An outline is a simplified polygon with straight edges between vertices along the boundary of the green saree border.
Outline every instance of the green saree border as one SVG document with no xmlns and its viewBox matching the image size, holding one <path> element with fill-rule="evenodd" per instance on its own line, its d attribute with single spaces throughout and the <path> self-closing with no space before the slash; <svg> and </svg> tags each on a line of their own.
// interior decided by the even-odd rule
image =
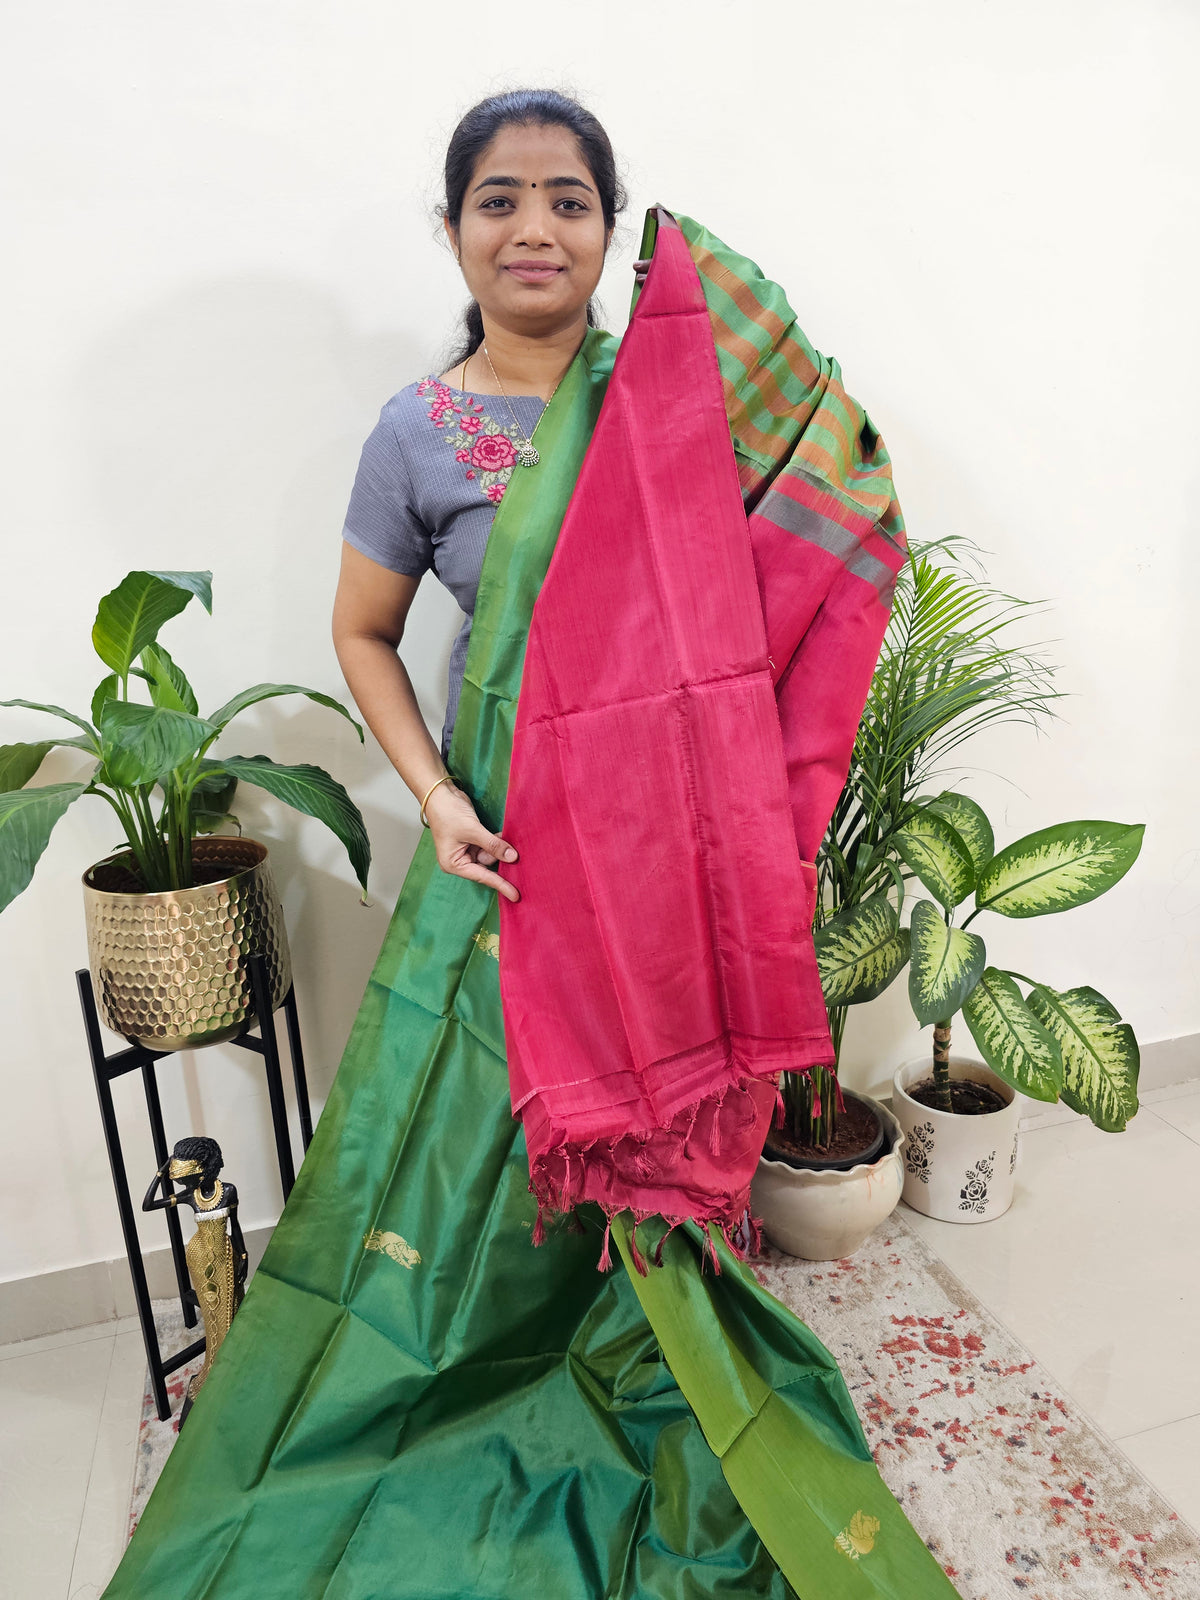
<svg viewBox="0 0 1200 1600">
<path fill-rule="evenodd" d="M 589 329 L 553 400 L 538 422 L 541 460 L 537 468 L 515 468 L 490 529 L 481 571 L 460 698 L 447 763 L 457 778 L 461 773 L 485 824 L 498 830 L 506 796 L 516 704 L 520 689 L 530 619 L 557 541 L 558 533 L 599 413 L 620 341 L 606 330 Z M 492 696 L 502 705 L 500 735 L 509 760 L 481 762 L 485 701 Z M 501 752 L 498 744 L 487 745 L 489 759 Z"/>
<path fill-rule="evenodd" d="M 949 1600 L 959 1594 L 880 1476 L 839 1366 L 831 1352 L 799 1317 L 760 1285 L 751 1268 L 734 1256 L 717 1231 L 690 1221 L 666 1235 L 661 1264 L 642 1277 L 633 1264 L 628 1212 L 613 1221 L 612 1235 L 669 1366 L 748 1519 L 801 1600 Z M 782 1370 L 774 1374 L 771 1355 L 785 1331 L 809 1366 L 802 1383 Z M 658 1218 L 643 1223 L 643 1250 L 650 1255 L 667 1226 Z M 711 1241 L 723 1261 L 720 1278 L 703 1270 Z M 743 1342 L 756 1348 L 757 1367 L 743 1354 Z M 720 1337 L 697 1338 L 699 1328 L 718 1329 Z"/>
<path fill-rule="evenodd" d="M 446 759 L 447 768 L 470 797 L 482 824 L 501 832 L 511 761 L 513 733 L 530 619 L 602 403 L 620 341 L 605 330 L 589 329 L 537 429 L 542 460 L 535 468 L 515 468 L 492 522 L 482 563 L 457 712 Z M 494 954 L 499 934 L 498 891 L 487 885 L 440 872 L 431 829 L 423 827 L 371 978 L 440 1015 L 449 1002 L 445 974 L 458 969 L 471 939 L 491 936 Z M 502 1016 L 497 963 L 490 959 L 468 962 L 462 981 L 473 994 L 472 1007 L 492 1022 L 486 1030 L 504 1059 Z M 405 925 L 406 938 L 390 937 L 396 923 Z"/>
</svg>

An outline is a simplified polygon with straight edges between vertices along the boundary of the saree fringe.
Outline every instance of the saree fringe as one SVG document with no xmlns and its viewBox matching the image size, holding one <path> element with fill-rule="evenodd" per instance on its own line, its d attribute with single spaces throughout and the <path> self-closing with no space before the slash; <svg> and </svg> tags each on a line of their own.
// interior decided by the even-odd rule
<svg viewBox="0 0 1200 1600">
<path fill-rule="evenodd" d="M 691 1219 L 705 1228 L 715 1274 L 722 1272 L 708 1224 L 715 1224 L 733 1255 L 743 1261 L 761 1251 L 762 1221 L 751 1212 L 749 1179 L 729 1196 L 710 1196 L 705 1202 L 693 1198 L 686 1211 L 631 1206 L 627 1199 L 594 1193 L 598 1185 L 621 1190 L 623 1178 L 647 1184 L 661 1168 L 664 1152 L 687 1160 L 697 1117 L 710 1110 L 712 1119 L 702 1147 L 717 1157 L 722 1149 L 722 1108 L 728 1093 L 760 1080 L 741 1078 L 682 1107 L 669 1124 L 581 1142 L 570 1141 L 564 1133 L 556 1143 L 532 1158 L 528 1190 L 537 1199 L 537 1214 L 530 1241 L 536 1248 L 547 1240 L 546 1217 L 570 1215 L 570 1232 L 584 1231 L 577 1207 L 594 1199 L 608 1220 L 596 1270 L 607 1273 L 613 1265 L 610 1249 L 611 1221 L 622 1211 L 630 1210 L 634 1218 L 631 1252 L 636 1270 L 644 1277 L 648 1271 L 646 1258 L 635 1243 L 638 1225 L 654 1216 L 668 1223 L 652 1254 L 654 1265 L 661 1267 L 663 1245 L 672 1230 Z M 773 1126 L 781 1126 L 784 1108 L 783 1094 L 777 1085 Z M 642 1190 L 651 1199 L 652 1191 Z"/>
</svg>

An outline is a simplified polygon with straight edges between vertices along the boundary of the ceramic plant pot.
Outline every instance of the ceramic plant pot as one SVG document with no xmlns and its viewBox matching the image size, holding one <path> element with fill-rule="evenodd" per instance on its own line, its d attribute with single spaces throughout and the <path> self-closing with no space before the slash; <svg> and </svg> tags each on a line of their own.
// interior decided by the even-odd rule
<svg viewBox="0 0 1200 1600">
<path fill-rule="evenodd" d="M 246 955 L 257 950 L 264 955 L 272 1009 L 278 1007 L 292 983 L 290 957 L 282 911 L 274 883 L 266 846 L 245 836 L 197 836 L 192 842 L 192 859 L 199 875 L 213 879 L 190 888 L 157 892 L 141 891 L 127 851 L 97 863 L 83 875 L 90 973 L 101 1021 L 133 1043 L 164 1052 L 220 1043 L 237 1035 L 254 1012 Z"/>
<path fill-rule="evenodd" d="M 777 1248 L 798 1258 L 817 1261 L 838 1259 L 852 1254 L 873 1230 L 889 1216 L 899 1202 L 903 1181 L 903 1129 L 895 1116 L 876 1100 L 856 1092 L 856 1097 L 873 1107 L 885 1128 L 884 1151 L 872 1161 L 858 1163 L 845 1170 L 797 1168 L 782 1160 L 761 1157 L 751 1188 L 751 1210 L 762 1219 L 765 1237 Z"/>
<path fill-rule="evenodd" d="M 929 1056 L 902 1064 L 894 1073 L 892 1106 L 906 1137 L 902 1199 L 915 1210 L 938 1220 L 963 1223 L 983 1222 L 1002 1215 L 1012 1204 L 1017 1153 L 1019 1104 L 1016 1092 L 980 1061 L 950 1055 L 950 1078 L 971 1080 L 995 1088 L 1007 1102 L 999 1111 L 974 1115 L 941 1112 L 910 1098 L 907 1089 L 931 1076 L 932 1064 Z"/>
</svg>

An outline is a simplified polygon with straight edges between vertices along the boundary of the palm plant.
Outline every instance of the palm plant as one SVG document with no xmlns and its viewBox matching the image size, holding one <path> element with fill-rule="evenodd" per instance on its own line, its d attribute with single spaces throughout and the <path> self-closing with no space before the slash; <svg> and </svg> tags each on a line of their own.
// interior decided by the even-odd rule
<svg viewBox="0 0 1200 1600">
<path fill-rule="evenodd" d="M 1060 694 L 1049 687 L 1053 667 L 1025 648 L 1000 640 L 1003 631 L 1041 602 L 1023 601 L 932 559 L 937 552 L 959 563 L 963 548 L 978 549 L 966 536 L 952 534 L 910 546 L 897 580 L 891 615 L 857 734 L 846 781 L 817 855 L 818 885 L 814 936 L 835 1054 L 834 1068 L 815 1067 L 811 1073 L 782 1075 L 786 1125 L 798 1142 L 818 1149 L 828 1145 L 836 1129 L 835 1081 L 849 1002 L 829 999 L 843 990 L 845 974 L 833 970 L 829 951 L 840 925 L 855 913 L 871 956 L 867 970 L 856 973 L 854 1004 L 881 994 L 909 957 L 909 930 L 898 927 L 907 878 L 900 834 L 918 813 L 918 793 L 957 747 L 990 723 L 1026 722 L 1036 728 Z"/>
</svg>

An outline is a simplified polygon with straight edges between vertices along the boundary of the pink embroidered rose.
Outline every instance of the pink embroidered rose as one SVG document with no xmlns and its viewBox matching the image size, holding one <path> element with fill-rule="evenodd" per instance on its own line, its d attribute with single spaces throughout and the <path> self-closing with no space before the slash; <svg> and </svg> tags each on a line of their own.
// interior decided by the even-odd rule
<svg viewBox="0 0 1200 1600">
<path fill-rule="evenodd" d="M 478 433 L 482 425 L 482 420 L 476 416 L 463 416 L 460 425 L 463 432 L 472 435 Z"/>
<path fill-rule="evenodd" d="M 503 434 L 489 433 L 477 439 L 471 451 L 471 460 L 473 465 L 488 471 L 498 471 L 512 466 L 516 459 L 516 451 L 510 439 Z"/>
<path fill-rule="evenodd" d="M 460 447 L 455 450 L 455 459 L 460 462 L 467 462 L 470 458 L 470 451 L 465 448 Z"/>
<path fill-rule="evenodd" d="M 468 469 L 465 476 L 469 479 L 473 479 L 477 476 L 474 470 Z"/>
<path fill-rule="evenodd" d="M 487 486 L 485 493 L 488 500 L 497 504 L 503 499 L 507 484 L 499 482 L 495 482 Z"/>
</svg>

